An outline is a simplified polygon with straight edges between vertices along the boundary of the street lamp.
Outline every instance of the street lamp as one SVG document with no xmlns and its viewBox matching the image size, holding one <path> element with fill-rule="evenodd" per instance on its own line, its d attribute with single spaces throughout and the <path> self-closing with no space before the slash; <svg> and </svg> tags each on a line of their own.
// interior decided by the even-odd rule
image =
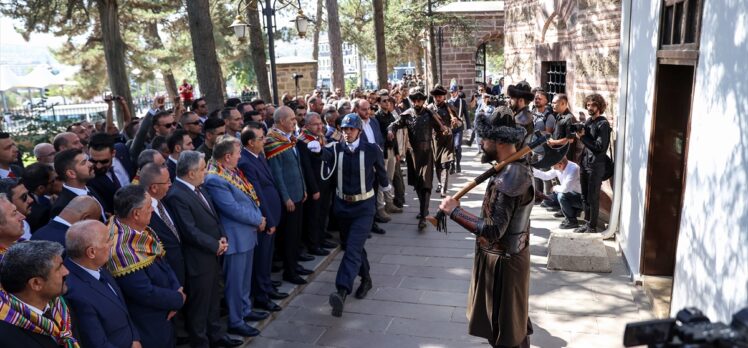
<svg viewBox="0 0 748 348">
<path fill-rule="evenodd" d="M 289 6 L 294 6 L 293 1 L 281 0 L 265 0 L 264 4 L 258 0 L 261 6 L 263 15 L 265 16 L 265 25 L 267 30 L 269 58 L 270 60 L 272 93 L 273 103 L 278 106 L 278 96 L 277 77 L 275 59 L 274 36 L 273 38 L 274 25 L 273 23 L 276 10 L 276 5 L 279 1 L 282 6 L 279 10 Z M 237 16 L 230 28 L 234 29 L 234 34 L 240 42 L 244 42 L 249 34 L 249 26 L 243 19 L 241 14 L 246 8 L 252 4 L 252 0 L 239 0 L 237 7 Z M 304 38 L 308 28 L 308 21 L 301 8 L 301 1 L 297 0 L 298 12 L 294 20 L 299 37 Z M 246 6 L 242 6 L 246 1 Z"/>
</svg>

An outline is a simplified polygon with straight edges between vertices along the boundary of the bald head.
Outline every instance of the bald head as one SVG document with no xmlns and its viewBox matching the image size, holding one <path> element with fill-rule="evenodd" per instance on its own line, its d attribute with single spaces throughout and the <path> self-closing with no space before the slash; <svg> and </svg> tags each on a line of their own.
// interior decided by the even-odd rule
<svg viewBox="0 0 748 348">
<path fill-rule="evenodd" d="M 58 152 L 68 149 L 72 148 L 82 150 L 84 146 L 80 141 L 80 138 L 75 133 L 69 132 L 64 132 L 55 136 L 53 140 L 53 145 L 54 149 Z"/>
<path fill-rule="evenodd" d="M 294 130 L 295 124 L 295 113 L 292 109 L 287 106 L 282 106 L 275 110 L 273 117 L 275 126 L 285 132 L 290 132 Z M 289 118 L 294 119 L 294 122 L 286 122 Z"/>
<path fill-rule="evenodd" d="M 39 143 L 33 148 L 33 153 L 36 158 L 38 162 L 52 166 L 54 162 L 54 156 L 56 152 L 52 144 L 48 143 Z"/>
<path fill-rule="evenodd" d="M 101 208 L 98 202 L 90 196 L 77 196 L 60 212 L 59 216 L 70 223 L 74 223 L 86 220 L 98 220 L 101 216 Z"/>
<path fill-rule="evenodd" d="M 99 246 L 103 243 L 106 244 L 108 240 L 108 227 L 99 221 L 93 220 L 86 220 L 72 224 L 66 233 L 65 239 L 67 255 L 75 261 L 83 260 L 89 258 L 91 251 L 89 248 L 95 248 Z M 103 264 L 97 266 L 103 266 Z"/>
</svg>

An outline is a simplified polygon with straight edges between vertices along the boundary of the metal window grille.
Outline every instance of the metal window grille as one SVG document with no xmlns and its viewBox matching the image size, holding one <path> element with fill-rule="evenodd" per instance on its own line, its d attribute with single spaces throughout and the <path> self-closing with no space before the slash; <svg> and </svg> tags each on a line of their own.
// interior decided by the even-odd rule
<svg viewBox="0 0 748 348">
<path fill-rule="evenodd" d="M 544 62 L 543 64 L 545 68 L 545 90 L 549 96 L 549 103 L 557 93 L 566 93 L 566 61 L 555 61 L 553 62 Z"/>
<path fill-rule="evenodd" d="M 475 82 L 485 84 L 486 82 L 486 78 L 485 74 L 486 70 L 486 43 L 482 43 L 478 48 L 475 55 L 475 72 L 476 70 Z"/>
</svg>

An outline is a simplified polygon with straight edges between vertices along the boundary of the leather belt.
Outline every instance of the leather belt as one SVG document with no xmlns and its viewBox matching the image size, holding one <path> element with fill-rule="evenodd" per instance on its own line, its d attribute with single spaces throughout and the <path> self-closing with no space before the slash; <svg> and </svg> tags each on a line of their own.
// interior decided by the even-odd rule
<svg viewBox="0 0 748 348">
<path fill-rule="evenodd" d="M 338 197 L 342 200 L 346 202 L 356 202 L 365 200 L 373 197 L 374 195 L 374 191 L 373 189 L 361 194 L 353 195 L 346 195 L 339 191 L 341 190 L 336 190 L 336 193 Z"/>
<path fill-rule="evenodd" d="M 481 236 L 477 238 L 478 243 L 481 249 L 485 251 L 502 255 L 508 257 L 518 253 L 528 246 L 528 233 L 520 233 L 517 237 L 513 238 L 506 236 L 497 242 L 491 243 L 485 237 Z M 512 243 L 511 239 L 515 239 L 515 243 Z M 514 247 L 510 244 L 516 244 Z"/>
</svg>

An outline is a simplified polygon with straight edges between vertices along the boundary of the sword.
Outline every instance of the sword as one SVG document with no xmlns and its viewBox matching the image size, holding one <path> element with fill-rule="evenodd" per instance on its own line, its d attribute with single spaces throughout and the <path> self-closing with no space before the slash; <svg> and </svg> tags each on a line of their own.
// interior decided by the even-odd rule
<svg viewBox="0 0 748 348">
<path fill-rule="evenodd" d="M 544 156 L 539 160 L 529 164 L 536 168 L 547 168 L 559 162 L 566 154 L 569 147 L 568 143 L 558 148 L 553 148 L 546 143 L 550 135 L 544 135 L 539 131 L 535 131 L 536 139 L 526 146 L 502 161 L 494 164 L 486 171 L 474 179 L 465 184 L 465 186 L 453 196 L 453 199 L 458 200 L 478 185 L 494 175 L 510 163 L 520 159 L 541 146 L 544 152 Z M 426 216 L 426 220 L 436 227 L 438 231 L 447 233 L 446 221 L 447 215 L 440 209 L 436 216 Z"/>
</svg>

